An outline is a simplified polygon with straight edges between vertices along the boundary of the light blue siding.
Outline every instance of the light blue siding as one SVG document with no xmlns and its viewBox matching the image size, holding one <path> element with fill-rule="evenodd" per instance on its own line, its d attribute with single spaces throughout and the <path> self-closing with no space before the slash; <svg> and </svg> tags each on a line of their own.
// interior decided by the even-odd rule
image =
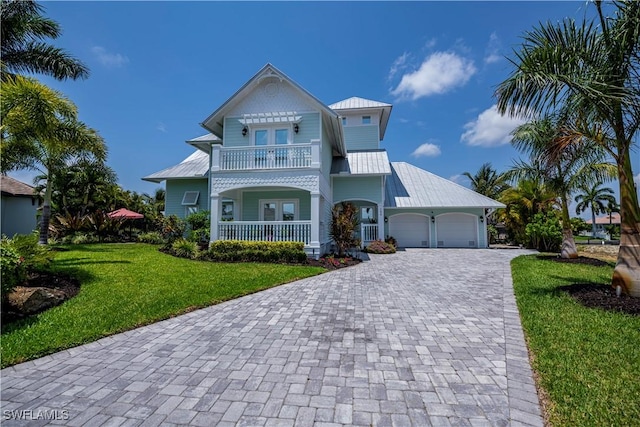
<svg viewBox="0 0 640 427">
<path fill-rule="evenodd" d="M 251 132 L 248 132 L 246 136 L 242 135 L 243 124 L 239 121 L 240 117 L 229 117 L 224 119 L 224 128 L 223 143 L 224 147 L 236 147 L 249 146 L 253 145 L 251 138 Z M 292 133 L 293 137 L 293 143 L 297 144 L 310 143 L 311 139 L 320 139 L 320 113 L 314 112 L 297 114 L 303 118 L 299 124 L 299 130 L 298 134 Z M 281 128 L 290 128 L 290 124 L 284 123 Z M 261 125 L 252 125 L 251 128 L 259 128 Z"/>
<path fill-rule="evenodd" d="M 302 190 L 293 190 L 289 191 L 284 190 L 280 191 L 247 191 L 242 193 L 242 221 L 259 221 L 259 200 L 298 200 L 298 220 L 310 220 L 311 202 L 310 193 Z"/>
<path fill-rule="evenodd" d="M 371 177 L 333 177 L 333 199 L 334 203 L 350 200 L 367 200 L 376 203 L 382 203 L 382 177 L 377 176 Z"/>
<path fill-rule="evenodd" d="M 166 180 L 165 216 L 175 215 L 181 218 L 185 218 L 187 210 L 182 204 L 182 202 L 185 191 L 199 191 L 198 206 L 198 210 L 209 210 L 209 204 L 210 198 L 208 192 L 208 183 L 207 179 L 178 179 L 174 180 Z"/>
<path fill-rule="evenodd" d="M 37 226 L 36 216 L 38 205 L 34 198 L 28 197 L 8 197 L 2 196 L 1 201 L 1 233 L 11 237 L 15 234 L 30 234 Z"/>
<path fill-rule="evenodd" d="M 298 134 L 293 133 L 293 143 L 298 144 L 309 143 L 313 139 L 319 139 L 321 134 L 320 127 L 320 113 L 303 113 L 298 115 L 303 116 L 299 124 L 299 130 Z"/>
<path fill-rule="evenodd" d="M 361 126 L 348 126 L 344 127 L 344 134 L 346 146 L 348 151 L 357 150 L 379 149 L 379 129 L 378 125 L 363 125 Z"/>
</svg>

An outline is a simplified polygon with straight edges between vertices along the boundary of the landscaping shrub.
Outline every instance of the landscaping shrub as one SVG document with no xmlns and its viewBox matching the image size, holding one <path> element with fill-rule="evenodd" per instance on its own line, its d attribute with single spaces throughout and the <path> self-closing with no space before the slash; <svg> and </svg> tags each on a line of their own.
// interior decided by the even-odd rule
<svg viewBox="0 0 640 427">
<path fill-rule="evenodd" d="M 537 213 L 529 224 L 525 227 L 526 234 L 532 243 L 534 248 L 542 252 L 559 252 L 562 241 L 562 229 L 557 214 L 551 211 L 547 213 Z"/>
<path fill-rule="evenodd" d="M 26 280 L 27 271 L 24 264 L 24 260 L 20 255 L 18 251 L 15 247 L 12 240 L 5 237 L 3 237 L 0 242 L 0 272 L 1 276 L 0 280 L 1 286 L 1 297 L 3 301 L 5 297 L 15 287 Z"/>
<path fill-rule="evenodd" d="M 390 244 L 397 248 L 397 240 L 392 236 L 387 236 L 385 240 L 385 242 Z"/>
<path fill-rule="evenodd" d="M 201 243 L 208 242 L 210 239 L 210 211 L 200 211 L 189 215 L 185 220 L 188 230 L 188 238 L 189 240 Z"/>
<path fill-rule="evenodd" d="M 38 244 L 38 235 L 34 233 L 35 234 L 23 235 L 15 235 L 11 240 L 13 246 L 23 260 L 23 266 L 28 271 L 37 271 L 46 270 L 50 265 L 54 257 L 54 253 L 48 246 Z"/>
<path fill-rule="evenodd" d="M 281 242 L 259 241 L 247 241 L 230 240 L 226 241 L 218 241 L 212 242 L 208 250 L 203 256 L 203 258 L 214 261 L 239 262 L 274 262 L 297 263 L 305 262 L 307 259 L 303 242 Z"/>
<path fill-rule="evenodd" d="M 379 254 L 389 254 L 397 252 L 395 246 L 389 243 L 379 240 L 371 242 L 371 244 L 365 247 L 364 251 L 368 253 Z"/>
<path fill-rule="evenodd" d="M 174 255 L 178 257 L 194 259 L 198 257 L 199 251 L 198 247 L 197 242 L 190 241 L 183 238 L 179 238 L 172 243 L 171 247 L 171 251 Z"/>
<path fill-rule="evenodd" d="M 185 221 L 179 218 L 175 215 L 171 215 L 160 219 L 160 227 L 159 225 L 160 232 L 166 247 L 170 247 L 173 242 L 178 239 L 183 237 L 186 229 L 186 225 Z"/>
<path fill-rule="evenodd" d="M 155 244 L 160 244 L 164 243 L 164 241 L 160 233 L 156 231 L 151 232 L 143 233 L 142 233 L 137 236 L 137 238 L 138 242 L 142 243 Z"/>
</svg>

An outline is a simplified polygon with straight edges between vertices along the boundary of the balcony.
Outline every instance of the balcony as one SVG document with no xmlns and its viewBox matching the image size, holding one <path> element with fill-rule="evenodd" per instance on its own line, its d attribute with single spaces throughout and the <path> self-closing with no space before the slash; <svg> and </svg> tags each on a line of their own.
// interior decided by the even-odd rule
<svg viewBox="0 0 640 427">
<path fill-rule="evenodd" d="M 220 221 L 218 224 L 218 240 L 225 240 L 267 241 L 291 241 L 302 242 L 308 245 L 311 239 L 311 221 Z"/>
<path fill-rule="evenodd" d="M 300 144 L 257 146 L 227 148 L 216 144 L 212 146 L 211 168 L 212 172 L 223 171 L 238 171 L 271 170 L 315 168 L 320 167 L 320 140 L 311 140 L 311 144 Z"/>
</svg>

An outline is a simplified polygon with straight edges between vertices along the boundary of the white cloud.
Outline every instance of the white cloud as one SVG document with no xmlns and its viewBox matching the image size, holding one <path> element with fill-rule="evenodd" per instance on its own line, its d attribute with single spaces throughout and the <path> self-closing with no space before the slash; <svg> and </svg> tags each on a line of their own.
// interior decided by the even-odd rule
<svg viewBox="0 0 640 427">
<path fill-rule="evenodd" d="M 471 146 L 475 146 L 492 147 L 507 144 L 511 141 L 511 137 L 510 133 L 518 126 L 526 122 L 526 120 L 518 118 L 513 118 L 499 114 L 497 110 L 497 105 L 493 106 L 479 114 L 477 118 L 473 121 L 469 122 L 464 125 L 465 131 L 461 137 L 461 141 Z"/>
<path fill-rule="evenodd" d="M 111 53 L 106 51 L 106 49 L 100 46 L 95 46 L 91 48 L 91 50 L 101 64 L 107 67 L 120 67 L 124 65 L 129 62 L 129 58 L 119 53 Z"/>
<path fill-rule="evenodd" d="M 440 155 L 441 153 L 439 146 L 431 143 L 424 143 L 417 148 L 412 154 L 412 156 L 417 157 L 435 157 Z"/>
<path fill-rule="evenodd" d="M 403 75 L 400 82 L 396 88 L 391 91 L 391 94 L 401 99 L 406 98 L 413 100 L 436 94 L 441 94 L 467 83 L 471 77 L 477 70 L 472 61 L 454 53 L 444 52 L 436 52 L 426 58 L 417 70 L 407 73 Z"/>
<path fill-rule="evenodd" d="M 394 76 L 399 72 L 407 68 L 407 61 L 409 57 L 409 53 L 405 52 L 393 62 L 389 72 L 388 79 L 389 80 L 393 79 Z"/>
<path fill-rule="evenodd" d="M 484 60 L 485 64 L 491 64 L 499 61 L 503 59 L 502 55 L 500 55 L 501 44 L 500 40 L 495 32 L 490 35 L 489 42 L 486 49 L 486 54 Z"/>
<path fill-rule="evenodd" d="M 158 125 L 156 127 L 157 130 L 163 133 L 167 133 L 167 130 L 165 124 L 161 122 L 158 122 Z"/>
</svg>

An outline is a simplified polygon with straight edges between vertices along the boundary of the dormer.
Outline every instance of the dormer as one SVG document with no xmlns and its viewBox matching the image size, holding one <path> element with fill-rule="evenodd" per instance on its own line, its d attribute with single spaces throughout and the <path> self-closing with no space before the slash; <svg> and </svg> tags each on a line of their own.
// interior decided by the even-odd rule
<svg viewBox="0 0 640 427">
<path fill-rule="evenodd" d="M 339 115 L 343 129 L 347 151 L 379 149 L 385 133 L 392 107 L 391 104 L 375 101 L 357 97 L 353 97 L 328 106 Z"/>
</svg>

